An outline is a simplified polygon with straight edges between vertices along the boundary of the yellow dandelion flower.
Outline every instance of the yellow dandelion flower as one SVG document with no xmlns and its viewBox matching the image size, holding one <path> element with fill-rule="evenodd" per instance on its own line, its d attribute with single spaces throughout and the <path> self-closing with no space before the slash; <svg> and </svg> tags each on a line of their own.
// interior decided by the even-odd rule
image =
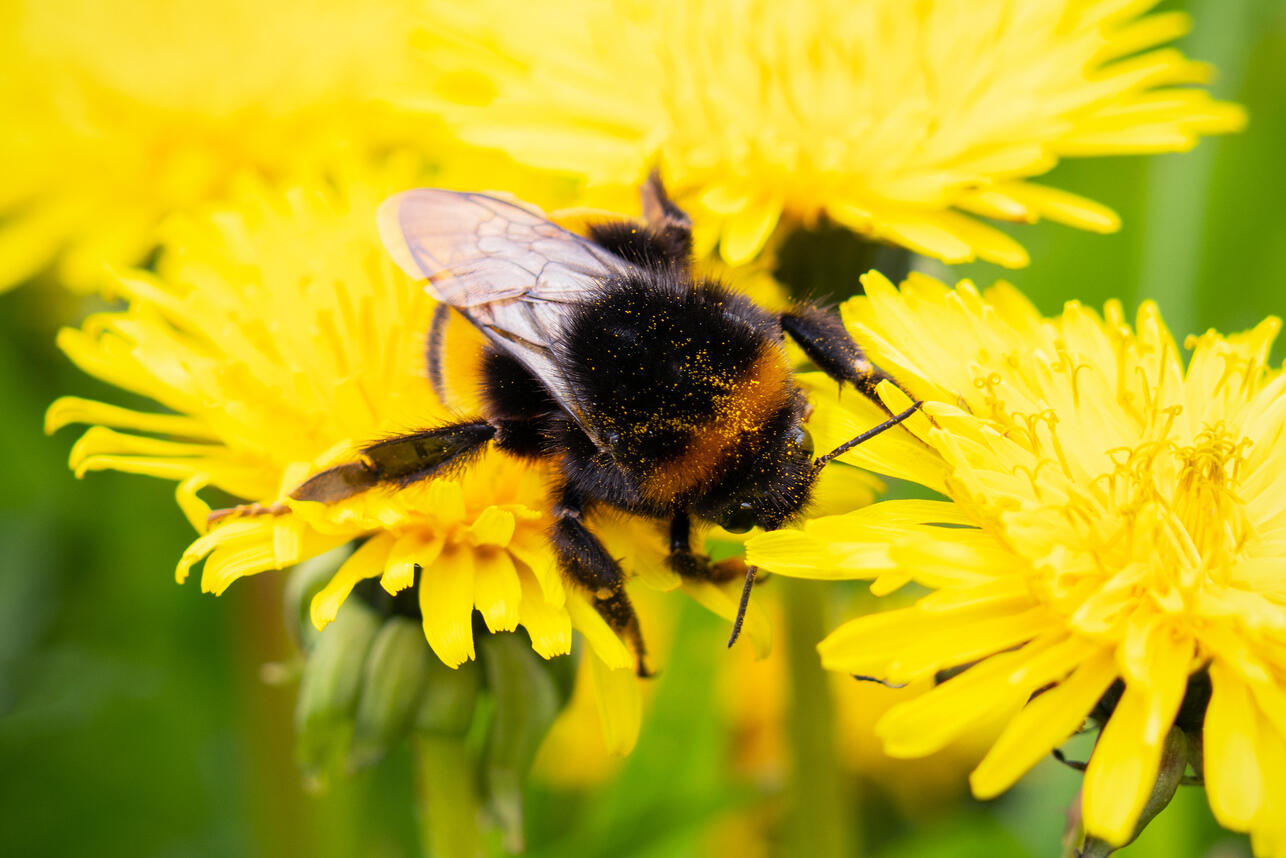
<svg viewBox="0 0 1286 858">
<path fill-rule="evenodd" d="M 0 148 L 0 289 L 15 285 L 55 264 L 64 283 L 82 288 L 100 285 L 104 266 L 123 267 L 142 262 L 156 243 L 156 226 L 168 212 L 192 210 L 209 201 L 225 199 L 244 175 L 282 182 L 327 168 L 339 154 L 366 155 L 426 138 L 428 123 L 376 101 L 379 90 L 396 82 L 406 70 L 410 2 L 371 4 L 342 0 L 259 3 L 248 0 L 83 3 L 72 0 L 24 0 L 4 7 L 6 49 L 0 60 L 0 113 L 6 130 Z"/>
<path fill-rule="evenodd" d="M 749 560 L 781 573 L 823 578 L 870 577 L 881 594 L 911 581 L 933 591 L 912 606 L 850 621 L 819 645 L 827 668 L 902 682 L 930 680 L 942 669 L 967 668 L 923 696 L 891 708 L 876 728 L 890 754 L 913 757 L 931 753 L 990 718 L 1009 712 L 1008 725 L 971 776 L 973 792 L 984 799 L 1001 793 L 1093 716 L 1106 721 L 1085 773 L 1083 808 L 1087 832 L 1115 845 L 1129 841 L 1153 788 L 1171 727 L 1203 737 L 1205 750 L 1190 757 L 1222 825 L 1251 833 L 1257 855 L 1286 855 L 1286 608 L 1282 434 L 1286 427 L 1286 375 L 1266 362 L 1280 321 L 1270 318 L 1245 334 L 1192 336 L 1186 367 L 1154 304 L 1143 304 L 1131 329 L 1119 303 L 1109 303 L 1101 317 L 1073 301 L 1055 318 L 1044 318 L 1013 288 L 1003 283 L 982 294 L 967 281 L 952 289 L 918 274 L 897 289 L 873 273 L 865 278 L 866 295 L 844 305 L 846 323 L 876 361 L 925 402 L 923 416 L 846 454 L 851 463 L 920 483 L 951 500 L 890 500 L 853 513 L 808 521 L 800 531 L 760 535 L 750 542 Z M 836 407 L 833 394 L 816 419 L 836 438 L 879 412 L 852 396 Z"/>
<path fill-rule="evenodd" d="M 92 424 L 71 452 L 76 473 L 108 469 L 178 480 L 177 500 L 200 535 L 183 555 L 176 572 L 180 582 L 202 560 L 202 590 L 219 594 L 238 578 L 291 565 L 355 540 L 361 543 L 310 604 L 315 625 L 328 625 L 357 583 L 374 578 L 390 594 L 416 587 L 425 637 L 437 656 L 452 668 L 474 657 L 474 611 L 492 632 L 525 628 L 536 652 L 547 658 L 570 652 L 573 628 L 585 638 L 607 748 L 623 753 L 633 745 L 639 719 L 634 655 L 579 590 L 564 583 L 545 535 L 551 523 L 543 470 L 494 453 L 460 474 L 395 490 L 370 491 L 337 504 L 294 501 L 288 496 L 307 476 L 344 459 L 370 439 L 452 421 L 453 411 L 435 398 L 424 368 L 424 344 L 434 305 L 423 289 L 397 270 L 377 238 L 374 213 L 382 197 L 407 179 L 358 182 L 341 195 L 321 188 L 249 195 L 234 210 L 173 222 L 155 274 L 131 272 L 115 284 L 129 308 L 90 317 L 80 329 L 64 329 L 58 345 L 85 372 L 160 404 L 165 412 L 140 411 L 68 396 L 55 402 L 47 417 L 50 432 L 70 423 Z M 253 504 L 214 514 L 199 493 L 213 488 Z M 627 542 L 635 537 L 623 524 L 604 533 L 610 548 L 647 566 Z M 736 601 L 719 591 L 698 595 L 732 615 Z M 452 345 L 451 359 L 470 357 L 465 345 Z"/>
<path fill-rule="evenodd" d="M 444 111 L 452 128 L 471 141 L 504 149 L 525 162 L 578 175 L 603 188 L 633 187 L 658 160 L 676 196 L 730 263 L 751 259 L 782 222 L 810 224 L 825 216 L 863 235 L 955 263 L 980 258 L 1012 267 L 1028 263 L 1019 243 L 971 215 L 1025 223 L 1047 218 L 1093 231 L 1114 231 L 1119 218 L 1103 205 L 1031 181 L 1064 157 L 1187 150 L 1204 134 L 1231 132 L 1243 125 L 1243 111 L 1190 86 L 1208 80 L 1211 69 L 1161 45 L 1185 33 L 1189 22 L 1181 12 L 1146 15 L 1148 0 L 1043 0 L 1019 4 L 998 0 L 772 2 L 653 0 L 573 0 L 520 8 L 501 0 L 435 9 L 422 37 L 433 70 L 418 101 L 428 111 Z"/>
</svg>

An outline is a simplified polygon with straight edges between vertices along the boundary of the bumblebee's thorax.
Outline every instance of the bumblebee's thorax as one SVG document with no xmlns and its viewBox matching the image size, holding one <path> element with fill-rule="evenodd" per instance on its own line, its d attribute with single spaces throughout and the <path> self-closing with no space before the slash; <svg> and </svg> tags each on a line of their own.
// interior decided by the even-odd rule
<svg viewBox="0 0 1286 858">
<path fill-rule="evenodd" d="M 570 320 L 562 345 L 561 363 L 571 369 L 572 381 L 586 405 L 586 418 L 617 464 L 633 478 L 643 499 L 667 507 L 672 500 L 704 493 L 763 451 L 766 432 L 794 409 L 797 396 L 773 321 L 756 306 L 712 283 L 684 283 L 677 274 L 649 271 L 611 281 Z"/>
</svg>

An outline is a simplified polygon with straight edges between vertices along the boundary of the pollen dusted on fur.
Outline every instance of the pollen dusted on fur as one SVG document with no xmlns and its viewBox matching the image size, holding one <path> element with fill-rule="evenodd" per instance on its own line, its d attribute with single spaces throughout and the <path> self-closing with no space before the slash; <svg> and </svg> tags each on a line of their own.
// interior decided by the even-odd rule
<svg viewBox="0 0 1286 858">
<path fill-rule="evenodd" d="M 871 395 L 883 374 L 870 365 L 836 318 L 809 306 L 775 315 L 714 280 L 693 275 L 691 221 L 668 197 L 655 171 L 640 190 L 646 222 L 608 220 L 586 225 L 586 236 L 567 231 L 530 206 L 489 195 L 425 188 L 399 193 L 380 206 L 379 231 L 394 261 L 488 338 L 483 365 L 483 403 L 479 416 L 394 437 L 362 449 L 368 466 L 339 465 L 311 477 L 294 496 L 313 497 L 313 487 L 341 489 L 317 493 L 316 499 L 332 502 L 382 484 L 405 485 L 434 476 L 487 446 L 550 466 L 551 541 L 562 571 L 593 603 L 600 615 L 634 650 L 640 675 L 648 673 L 644 636 L 625 587 L 628 574 L 595 535 L 591 515 L 601 508 L 669 523 L 668 566 L 683 580 L 708 584 L 722 580 L 708 557 L 692 547 L 692 520 L 717 523 L 730 530 L 774 529 L 802 514 L 824 459 L 815 461 L 802 424 L 808 403 L 791 378 L 781 341 L 789 335 L 833 377 Z M 733 626 L 734 642 L 744 619 L 756 570 L 747 567 Z M 430 334 L 429 375 L 433 378 L 443 340 L 436 321 Z M 869 430 L 875 435 L 903 420 L 911 411 Z"/>
<path fill-rule="evenodd" d="M 425 292 L 390 266 L 370 227 L 386 176 L 351 185 L 298 188 L 288 196 L 253 187 L 241 210 L 175 223 L 154 271 L 123 274 L 115 286 L 130 305 L 60 333 L 59 344 L 76 365 L 156 404 L 159 410 L 134 410 L 66 396 L 50 406 L 46 426 L 92 423 L 71 452 L 76 472 L 111 469 L 175 480 L 179 504 L 199 534 L 176 568 L 180 581 L 199 566 L 202 590 L 219 594 L 244 577 L 296 564 L 348 543 L 359 545 L 311 602 L 311 619 L 326 626 L 360 583 L 373 579 L 386 593 L 409 593 L 420 610 L 424 638 L 441 662 L 454 667 L 475 656 L 476 614 L 489 633 L 524 628 L 536 653 L 548 659 L 571 652 L 574 630 L 581 638 L 608 749 L 628 753 L 638 733 L 639 705 L 634 656 L 578 588 L 566 586 L 549 542 L 544 470 L 498 454 L 484 456 L 468 470 L 403 488 L 365 492 L 333 504 L 298 501 L 289 496 L 309 475 L 355 458 L 357 445 L 427 421 L 448 422 L 453 411 L 438 401 L 424 372 L 424 344 L 436 304 Z M 461 341 L 451 354 L 469 367 L 462 377 L 454 360 L 444 369 L 452 389 L 466 390 L 476 358 Z M 202 497 L 208 487 L 249 502 L 225 515 L 212 510 Z M 633 533 L 613 531 L 612 552 L 630 552 Z"/>
<path fill-rule="evenodd" d="M 779 349 L 771 348 L 764 351 L 741 377 L 721 383 L 719 379 L 707 377 L 702 382 L 723 390 L 711 400 L 706 416 L 696 420 L 670 418 L 667 425 L 642 427 L 644 432 L 659 430 L 687 434 L 686 442 L 676 446 L 676 456 L 658 463 L 644 475 L 643 492 L 654 497 L 673 496 L 693 491 L 708 483 L 729 458 L 745 451 L 743 439 L 752 434 L 787 403 L 789 395 L 788 381 L 790 373 L 785 357 Z"/>
</svg>

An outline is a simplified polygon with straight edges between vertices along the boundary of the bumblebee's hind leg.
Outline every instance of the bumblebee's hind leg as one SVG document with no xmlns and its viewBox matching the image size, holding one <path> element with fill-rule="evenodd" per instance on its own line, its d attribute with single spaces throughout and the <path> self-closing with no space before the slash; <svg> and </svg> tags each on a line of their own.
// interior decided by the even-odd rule
<svg viewBox="0 0 1286 858">
<path fill-rule="evenodd" d="M 637 615 L 624 589 L 624 576 L 621 568 L 582 521 L 583 510 L 579 501 L 566 490 L 554 510 L 555 523 L 551 533 L 551 542 L 563 570 L 589 594 L 597 611 L 615 632 L 626 640 L 634 651 L 638 676 L 643 677 L 651 675 L 646 663 L 646 652 Z"/>
<path fill-rule="evenodd" d="M 449 469 L 466 463 L 497 435 L 498 428 L 486 420 L 475 420 L 416 432 L 379 441 L 362 449 L 360 461 L 342 464 L 320 472 L 303 483 L 290 494 L 293 499 L 334 503 L 380 485 L 403 486 L 440 475 Z"/>
<path fill-rule="evenodd" d="M 693 552 L 691 546 L 691 525 L 690 516 L 685 512 L 677 512 L 670 521 L 670 549 L 666 560 L 670 568 L 684 578 L 714 582 L 718 583 L 744 577 L 746 570 L 744 562 L 739 558 L 731 558 L 714 564 L 707 555 Z"/>
</svg>

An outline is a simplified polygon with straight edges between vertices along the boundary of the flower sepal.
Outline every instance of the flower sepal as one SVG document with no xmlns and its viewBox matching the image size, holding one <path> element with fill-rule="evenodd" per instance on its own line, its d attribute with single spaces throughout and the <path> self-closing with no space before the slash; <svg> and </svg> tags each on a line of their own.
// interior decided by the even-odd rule
<svg viewBox="0 0 1286 858">
<path fill-rule="evenodd" d="M 1087 835 L 1077 854 L 1078 858 L 1103 858 L 1134 841 L 1153 818 L 1170 803 L 1179 785 L 1185 782 L 1187 768 L 1192 760 L 1194 747 L 1198 767 L 1200 758 L 1200 742 L 1194 746 L 1189 737 L 1179 726 L 1173 726 L 1165 739 L 1156 782 L 1139 816 L 1133 833 L 1127 842 L 1115 845 L 1092 834 Z"/>
</svg>

